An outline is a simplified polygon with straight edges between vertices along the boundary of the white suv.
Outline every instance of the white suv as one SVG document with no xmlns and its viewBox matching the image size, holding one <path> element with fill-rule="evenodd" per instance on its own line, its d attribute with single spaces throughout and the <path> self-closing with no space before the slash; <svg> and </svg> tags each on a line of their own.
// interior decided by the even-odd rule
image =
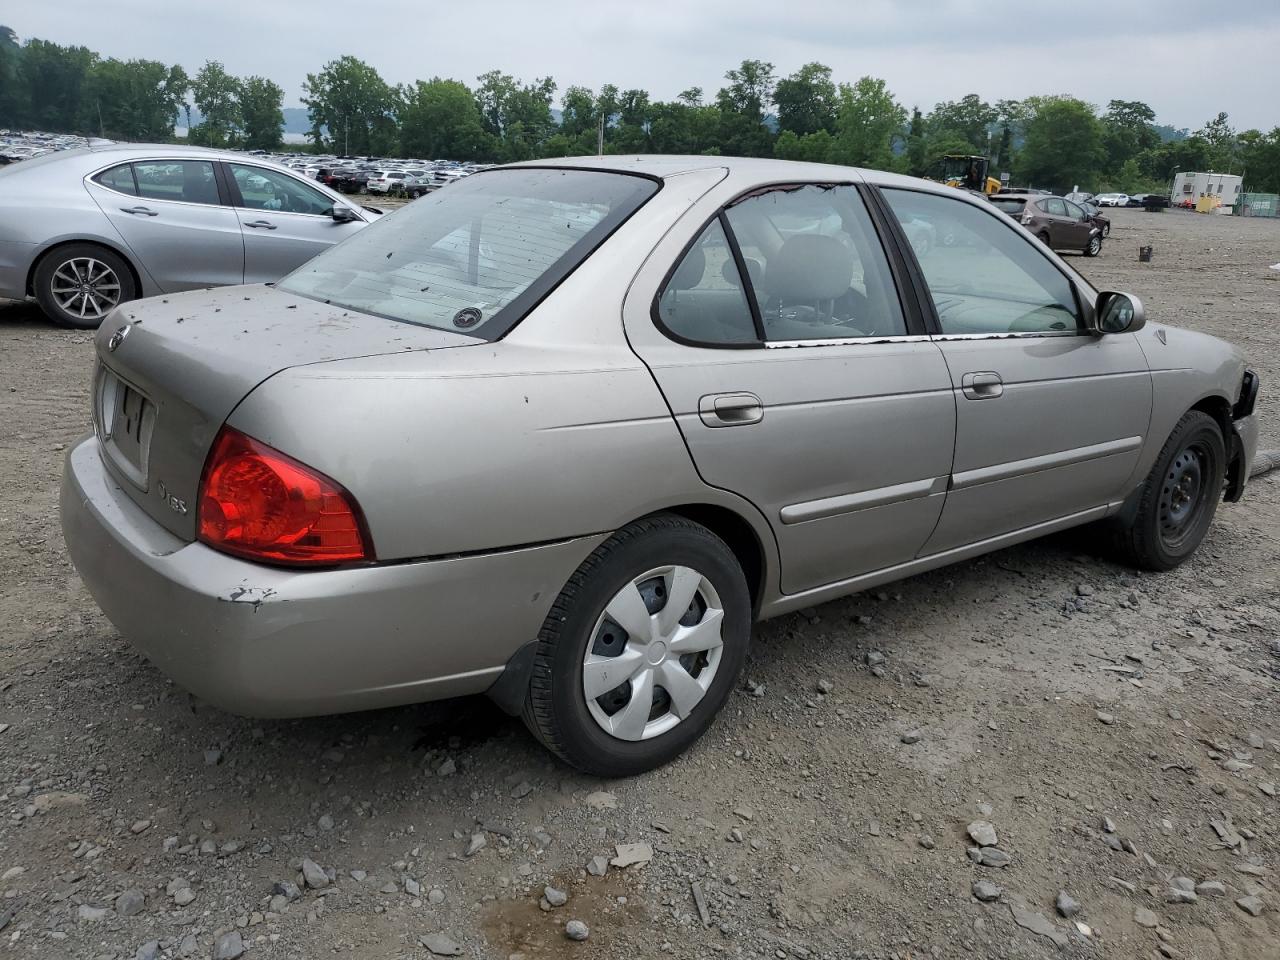
<svg viewBox="0 0 1280 960">
<path fill-rule="evenodd" d="M 401 186 L 406 177 L 404 171 L 381 171 L 368 179 L 367 188 L 370 193 L 380 193 L 385 194 Z"/>
</svg>

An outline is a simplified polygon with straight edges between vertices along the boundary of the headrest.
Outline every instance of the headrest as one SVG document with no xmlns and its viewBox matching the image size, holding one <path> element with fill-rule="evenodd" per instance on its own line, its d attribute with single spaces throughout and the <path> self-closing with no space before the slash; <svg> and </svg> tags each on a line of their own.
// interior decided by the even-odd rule
<svg viewBox="0 0 1280 960">
<path fill-rule="evenodd" d="M 759 288 L 763 277 L 763 268 L 758 260 L 744 257 L 744 261 L 751 284 L 755 288 Z M 721 273 L 724 280 L 731 285 L 737 287 L 741 286 L 739 271 L 733 259 L 727 259 L 722 266 Z"/>
<path fill-rule="evenodd" d="M 806 301 L 834 299 L 844 295 L 850 288 L 853 275 L 853 254 L 837 239 L 817 234 L 797 234 L 787 239 L 776 253 L 767 260 L 763 285 L 767 295 L 790 301 Z"/>
<path fill-rule="evenodd" d="M 698 286 L 702 281 L 706 266 L 706 255 L 700 243 L 691 248 L 673 275 L 666 289 L 683 290 L 693 289 Z"/>
</svg>

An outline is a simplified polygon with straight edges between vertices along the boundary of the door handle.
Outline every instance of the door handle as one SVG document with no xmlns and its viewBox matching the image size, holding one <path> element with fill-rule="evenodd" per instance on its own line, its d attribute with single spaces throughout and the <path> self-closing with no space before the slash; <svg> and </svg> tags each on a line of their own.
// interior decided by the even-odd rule
<svg viewBox="0 0 1280 960">
<path fill-rule="evenodd" d="M 703 422 L 710 427 L 723 427 L 754 424 L 763 420 L 763 404 L 759 397 L 750 393 L 704 395 L 699 400 L 699 414 Z"/>
<path fill-rule="evenodd" d="M 991 399 L 1000 397 L 1003 392 L 1003 380 L 997 372 L 974 372 L 964 374 L 962 378 L 962 391 L 968 399 L 977 400 Z"/>
<path fill-rule="evenodd" d="M 144 206 L 137 206 L 133 207 L 124 207 L 120 208 L 122 212 L 134 215 L 147 216 L 153 217 L 158 215 L 158 213 Z"/>
<path fill-rule="evenodd" d="M 254 228 L 262 228 L 272 230 L 277 229 L 277 225 L 276 225 L 264 220 L 245 222 L 243 226 Z"/>
</svg>

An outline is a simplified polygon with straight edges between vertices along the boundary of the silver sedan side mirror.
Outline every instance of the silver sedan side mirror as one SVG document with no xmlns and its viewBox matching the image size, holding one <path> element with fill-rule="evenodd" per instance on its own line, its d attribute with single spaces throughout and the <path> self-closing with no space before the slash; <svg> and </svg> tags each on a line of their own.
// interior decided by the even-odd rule
<svg viewBox="0 0 1280 960">
<path fill-rule="evenodd" d="M 351 208 L 346 206 L 335 204 L 331 211 L 331 217 L 337 223 L 353 222 L 360 219 L 359 215 Z"/>
<path fill-rule="evenodd" d="M 1099 295 L 1095 310 L 1096 333 L 1103 334 L 1133 333 L 1141 329 L 1145 324 L 1145 309 L 1140 299 L 1132 294 L 1117 292 L 1104 292 Z"/>
</svg>

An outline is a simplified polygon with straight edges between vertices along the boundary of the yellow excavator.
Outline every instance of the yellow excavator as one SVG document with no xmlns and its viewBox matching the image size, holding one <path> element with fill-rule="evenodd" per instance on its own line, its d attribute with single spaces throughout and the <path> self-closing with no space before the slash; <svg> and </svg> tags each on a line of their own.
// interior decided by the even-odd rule
<svg viewBox="0 0 1280 960">
<path fill-rule="evenodd" d="M 997 192 L 1002 187 L 999 179 L 989 176 L 989 160 L 986 156 L 966 155 L 945 155 L 930 170 L 929 178 L 950 186 L 989 196 Z"/>
</svg>

